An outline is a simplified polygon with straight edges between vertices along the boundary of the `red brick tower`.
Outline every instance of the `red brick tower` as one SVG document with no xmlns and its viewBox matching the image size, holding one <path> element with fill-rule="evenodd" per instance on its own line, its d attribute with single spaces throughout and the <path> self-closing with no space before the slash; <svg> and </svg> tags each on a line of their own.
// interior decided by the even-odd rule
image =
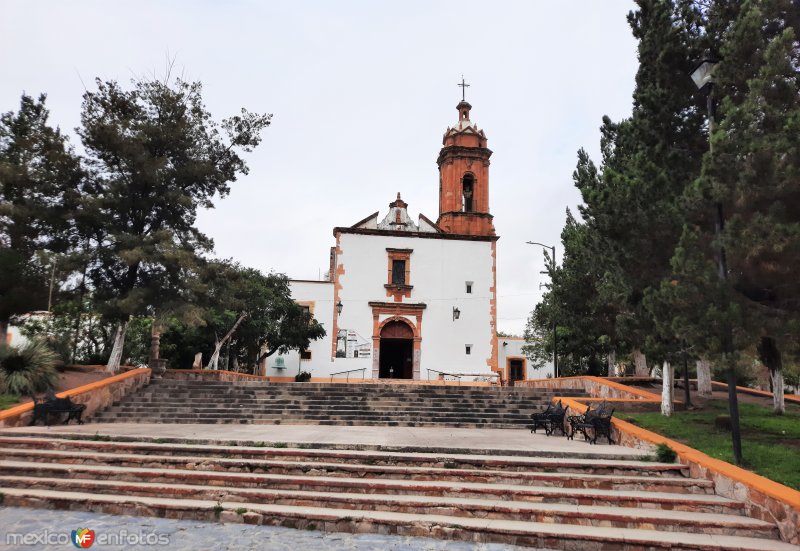
<svg viewBox="0 0 800 551">
<path fill-rule="evenodd" d="M 440 173 L 439 217 L 437 223 L 446 232 L 455 234 L 487 236 L 496 235 L 489 209 L 489 191 L 488 180 L 491 151 L 487 147 L 487 139 L 485 135 L 469 117 L 471 105 L 463 100 L 457 105 L 459 120 L 455 127 L 446 129 L 443 139 L 443 145 L 437 161 Z"/>
</svg>

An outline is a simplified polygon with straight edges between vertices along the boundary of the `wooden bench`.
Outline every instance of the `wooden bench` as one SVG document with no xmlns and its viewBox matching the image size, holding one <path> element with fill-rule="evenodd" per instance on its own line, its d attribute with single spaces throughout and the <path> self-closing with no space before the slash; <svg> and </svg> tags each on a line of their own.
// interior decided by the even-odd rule
<svg viewBox="0 0 800 551">
<path fill-rule="evenodd" d="M 74 419 L 80 424 L 83 424 L 82 415 L 86 408 L 86 405 L 73 403 L 68 397 L 62 398 L 57 397 L 52 393 L 48 393 L 41 399 L 33 398 L 34 402 L 33 415 L 31 425 L 35 425 L 40 418 L 49 426 L 52 415 L 67 414 L 65 424 Z"/>
</svg>

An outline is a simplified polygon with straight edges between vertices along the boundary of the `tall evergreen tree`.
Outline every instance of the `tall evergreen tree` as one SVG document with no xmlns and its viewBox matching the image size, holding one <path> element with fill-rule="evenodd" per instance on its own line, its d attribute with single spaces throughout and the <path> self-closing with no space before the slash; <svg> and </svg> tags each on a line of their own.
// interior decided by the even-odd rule
<svg viewBox="0 0 800 551">
<path fill-rule="evenodd" d="M 568 209 L 566 223 L 561 235 L 561 239 L 564 252 L 561 265 L 554 268 L 549 255 L 545 256 L 551 287 L 529 317 L 524 336 L 526 341 L 524 351 L 531 361 L 532 368 L 540 368 L 553 358 L 553 324 L 557 326 L 557 350 L 560 375 L 567 376 L 585 374 L 602 375 L 604 358 L 608 350 L 608 339 L 604 338 L 604 328 L 610 319 L 608 313 L 601 308 L 597 288 L 597 281 L 602 275 L 597 269 L 598 265 L 594 256 L 594 235 L 588 225 L 578 223 Z"/>
<path fill-rule="evenodd" d="M 745 1 L 734 11 L 708 13 L 708 26 L 725 29 L 718 37 L 721 59 L 715 70 L 716 123 L 711 138 L 713 149 L 706 157 L 701 178 L 687 196 L 692 217 L 675 260 L 676 270 L 682 278 L 682 294 L 716 293 L 717 301 L 700 303 L 686 321 L 687 334 L 722 360 L 733 364 L 742 352 L 755 350 L 771 372 L 777 413 L 783 412 L 782 383 L 782 351 L 796 351 L 800 318 L 800 287 L 794 270 L 800 258 L 800 123 L 800 51 L 796 26 L 800 18 L 797 3 L 790 0 Z M 716 267 L 719 250 L 724 250 L 728 268 L 724 283 L 708 275 Z M 724 221 L 723 232 L 715 233 L 710 218 L 717 208 Z M 708 289 L 716 285 L 723 287 L 715 292 Z"/>
<path fill-rule="evenodd" d="M 48 125 L 49 112 L 45 104 L 45 94 L 36 99 L 23 93 L 18 112 L 8 112 L 0 116 L 0 342 L 5 342 L 8 323 L 13 316 L 48 307 L 49 282 L 53 274 L 54 254 L 66 252 L 69 248 L 72 214 L 79 191 L 82 175 L 78 159 L 59 130 Z"/>
<path fill-rule="evenodd" d="M 112 371 L 118 367 L 128 320 L 133 315 L 157 315 L 156 310 L 173 309 L 186 304 L 185 282 L 197 279 L 199 255 L 211 250 L 212 242 L 195 227 L 197 208 L 212 208 L 215 195 L 224 197 L 239 174 L 247 174 L 247 167 L 239 152 L 249 152 L 260 143 L 260 131 L 270 123 L 270 116 L 245 112 L 216 124 L 202 103 L 200 83 L 139 80 L 127 91 L 114 81 L 103 82 L 97 79 L 97 90 L 85 93 L 79 134 L 88 153 L 91 175 L 87 193 L 80 212 L 79 222 L 94 255 L 88 274 L 104 318 L 118 324 L 108 368 Z"/>
</svg>

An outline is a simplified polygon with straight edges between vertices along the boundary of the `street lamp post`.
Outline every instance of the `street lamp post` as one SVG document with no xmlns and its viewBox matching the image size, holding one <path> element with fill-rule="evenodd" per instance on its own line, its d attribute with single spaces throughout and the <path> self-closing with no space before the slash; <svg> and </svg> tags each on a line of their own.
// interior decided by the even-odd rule
<svg viewBox="0 0 800 551">
<path fill-rule="evenodd" d="M 714 156 L 712 136 L 715 122 L 715 114 L 713 93 L 714 87 L 713 71 L 719 61 L 707 53 L 699 62 L 690 75 L 699 90 L 706 93 L 708 123 L 709 145 L 709 155 Z M 728 396 L 732 441 L 734 456 L 737 465 L 742 464 L 742 456 L 736 379 L 734 367 L 731 363 L 727 368 Z M 727 279 L 727 260 L 724 245 L 722 240 L 725 221 L 722 203 L 718 200 L 715 205 L 715 234 L 719 242 L 718 277 L 724 285 Z M 732 336 L 730 326 L 726 326 L 722 337 L 723 351 L 726 361 L 730 362 L 732 350 Z"/>
<path fill-rule="evenodd" d="M 553 345 L 553 353 L 554 377 L 559 377 L 557 354 L 557 326 L 554 314 L 552 323 Z M 536 242 L 528 241 L 526 244 L 537 245 L 546 249 L 550 249 L 552 254 L 551 263 L 551 268 L 554 273 L 556 266 L 556 250 L 555 246 L 551 246 Z"/>
</svg>

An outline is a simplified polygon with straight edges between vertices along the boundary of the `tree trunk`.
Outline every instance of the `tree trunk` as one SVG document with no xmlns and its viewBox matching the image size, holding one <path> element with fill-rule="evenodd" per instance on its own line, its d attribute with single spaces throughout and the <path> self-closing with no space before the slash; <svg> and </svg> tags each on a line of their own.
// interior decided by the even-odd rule
<svg viewBox="0 0 800 551">
<path fill-rule="evenodd" d="M 113 346 L 105 371 L 108 373 L 116 373 L 120 367 L 125 339 L 129 321 L 125 321 L 124 323 L 118 323 L 116 328 Z"/>
<path fill-rule="evenodd" d="M 778 415 L 783 415 L 785 412 L 784 389 L 784 382 L 782 369 L 780 370 L 770 371 L 770 375 L 772 380 L 773 390 L 773 405 L 774 413 Z"/>
<path fill-rule="evenodd" d="M 608 368 L 608 377 L 616 377 L 616 352 L 613 350 L 608 353 L 607 359 L 608 365 L 607 370 Z"/>
<path fill-rule="evenodd" d="M 192 369 L 202 369 L 202 352 L 197 352 L 194 359 L 192 366 Z"/>
<path fill-rule="evenodd" d="M 150 359 L 160 359 L 160 347 L 161 327 L 157 323 L 156 319 L 154 318 L 152 323 L 151 332 L 151 340 Z"/>
<path fill-rule="evenodd" d="M 635 368 L 635 377 L 649 377 L 650 373 L 648 368 L 645 354 L 643 354 L 639 348 L 635 348 L 632 352 Z"/>
<path fill-rule="evenodd" d="M 773 390 L 773 409 L 775 414 L 781 415 L 785 414 L 784 385 L 782 367 L 782 359 L 781 354 L 775 339 L 771 337 L 762 337 L 758 347 L 759 356 L 761 360 L 768 369 Z"/>
<path fill-rule="evenodd" d="M 705 359 L 701 359 L 696 361 L 697 373 L 697 391 L 699 396 L 707 398 L 710 398 L 712 393 L 711 362 Z"/>
<path fill-rule="evenodd" d="M 665 360 L 662 370 L 662 392 L 661 411 L 662 415 L 669 417 L 673 414 L 674 408 L 673 400 L 674 384 L 674 373 L 673 368 L 669 362 Z"/>
<path fill-rule="evenodd" d="M 218 369 L 218 362 L 221 349 L 232 336 L 241 323 L 247 318 L 247 312 L 242 312 L 237 320 L 231 329 L 222 340 L 215 343 L 215 349 L 205 369 Z"/>
</svg>

